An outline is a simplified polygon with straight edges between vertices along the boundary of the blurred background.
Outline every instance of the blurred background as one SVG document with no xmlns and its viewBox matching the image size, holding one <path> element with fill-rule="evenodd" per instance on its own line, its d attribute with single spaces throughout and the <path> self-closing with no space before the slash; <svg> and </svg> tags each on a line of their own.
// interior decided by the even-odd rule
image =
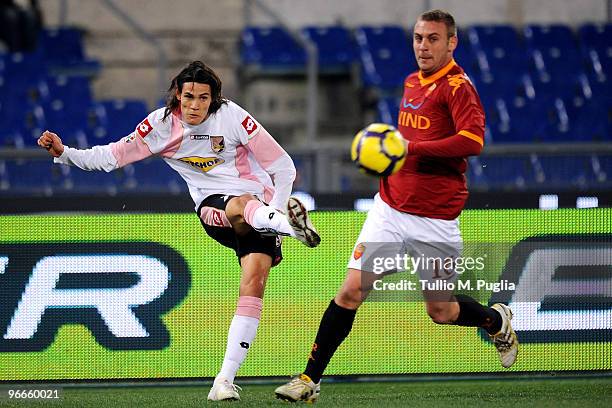
<svg viewBox="0 0 612 408">
<path fill-rule="evenodd" d="M 316 210 L 312 217 L 324 240 L 314 251 L 288 239 L 282 246 L 287 258 L 270 276 L 260 333 L 240 376 L 288 376 L 301 370 L 321 315 L 344 278 L 346 263 L 379 181 L 359 173 L 349 159 L 350 142 L 357 131 L 374 120 L 395 125 L 403 80 L 415 67 L 410 34 L 417 15 L 430 8 L 445 8 L 455 16 L 459 29 L 459 47 L 454 56 L 476 85 L 488 117 L 484 154 L 469 159 L 470 198 L 460 220 L 465 243 L 496 243 L 490 259 L 495 263 L 482 275 L 492 282 L 509 278 L 534 295 L 527 302 L 509 292 L 478 291 L 479 302 L 509 302 L 517 313 L 513 321 L 523 346 L 513 373 L 609 374 L 612 367 L 612 272 L 611 208 L 612 198 L 612 0 L 349 0 L 78 0 L 0 0 L 0 332 L 0 381 L 119 379 L 212 378 L 222 361 L 228 324 L 234 314 L 239 272 L 234 254 L 204 235 L 183 181 L 158 157 L 106 174 L 53 164 L 47 152 L 35 146 L 42 130 L 55 130 L 69 146 L 83 148 L 115 141 L 131 133 L 149 112 L 162 106 L 170 80 L 186 63 L 199 58 L 214 68 L 223 80 L 224 94 L 247 109 L 291 153 L 299 173 L 294 188 Z M 502 370 L 488 340 L 465 328 L 433 325 L 419 302 L 373 301 L 359 309 L 358 323 L 327 371 L 330 376 L 495 374 Z M 121 299 L 137 295 L 128 313 L 100 316 L 91 300 L 117 295 Z M 131 313 L 151 332 L 145 336 L 108 329 L 115 318 L 122 324 Z M 604 397 L 601 385 L 586 393 L 584 407 L 610 400 L 609 376 Z M 457 405 L 478 406 L 500 386 L 484 384 L 478 400 Z M 140 278 L 151 273 L 143 259 L 160 266 L 152 285 Z M 53 293 L 74 293 L 71 305 L 57 305 Z M 545 383 L 553 405 L 575 396 L 570 392 L 560 397 Z M 541 284 L 539 288 L 521 275 L 526 270 Z M 135 271 L 121 269 L 129 260 L 141 267 Z M 530 399 L 517 390 L 516 405 Z M 429 394 L 439 404 L 440 386 Z M 167 405 L 189 406 L 178 398 Z M 372 393 L 395 393 L 383 386 Z M 165 393 L 170 400 L 186 393 Z M 273 398 L 269 389 L 261 401 Z"/>
<path fill-rule="evenodd" d="M 55 197 L 50 205 L 77 205 L 70 197 L 81 196 L 89 209 L 88 196 L 129 198 L 134 194 L 150 193 L 153 204 L 174 193 L 178 208 L 191 208 L 184 183 L 160 160 L 138 163 L 111 174 L 91 174 L 50 163 L 45 152 L 35 149 L 36 139 L 44 128 L 58 132 L 67 145 L 83 148 L 115 141 L 126 135 L 152 110 L 162 106 L 169 81 L 189 60 L 200 59 L 212 66 L 224 81 L 224 94 L 251 112 L 292 155 L 299 170 L 295 188 L 313 197 L 313 204 L 322 209 L 353 209 L 377 190 L 377 180 L 359 174 L 349 160 L 348 149 L 353 134 L 373 120 L 395 124 L 404 77 L 415 68 L 410 33 L 416 17 L 427 8 L 445 8 L 455 16 L 459 29 L 459 46 L 455 56 L 476 86 L 488 115 L 485 154 L 471 159 L 467 176 L 473 193 L 468 208 L 543 208 L 609 206 L 612 183 L 612 108 L 610 91 L 612 47 L 611 2 L 607 0 L 572 0 L 373 1 L 224 0 L 144 1 L 8 0 L 0 3 L 0 192 L 5 212 L 19 212 L 32 202 L 28 197 Z"/>
</svg>

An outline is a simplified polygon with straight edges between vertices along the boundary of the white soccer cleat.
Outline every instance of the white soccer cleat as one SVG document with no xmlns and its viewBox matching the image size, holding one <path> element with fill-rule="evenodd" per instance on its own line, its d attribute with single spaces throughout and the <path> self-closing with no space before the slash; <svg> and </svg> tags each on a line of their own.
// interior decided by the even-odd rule
<svg viewBox="0 0 612 408">
<path fill-rule="evenodd" d="M 224 378 L 216 378 L 210 391 L 208 395 L 208 401 L 237 401 L 241 399 L 237 391 L 242 389 L 228 380 Z"/>
<path fill-rule="evenodd" d="M 314 247 L 318 246 L 321 240 L 319 235 L 309 218 L 308 213 L 304 205 L 296 197 L 290 197 L 287 204 L 287 209 L 286 216 L 290 225 L 293 229 L 296 235 L 296 239 L 300 241 L 305 245 L 309 247 Z"/>
<path fill-rule="evenodd" d="M 304 401 L 308 403 L 315 403 L 320 393 L 320 382 L 316 384 L 307 376 L 304 374 L 300 374 L 292 379 L 289 383 L 283 385 L 276 388 L 275 393 L 277 398 L 282 400 L 291 402 Z"/>
<path fill-rule="evenodd" d="M 519 344 L 517 336 L 511 325 L 511 321 L 513 314 L 509 307 L 501 303 L 497 303 L 492 306 L 492 308 L 499 312 L 502 318 L 502 325 L 500 331 L 493 335 L 489 335 L 499 353 L 500 360 L 503 367 L 508 368 L 513 365 L 517 357 Z"/>
</svg>

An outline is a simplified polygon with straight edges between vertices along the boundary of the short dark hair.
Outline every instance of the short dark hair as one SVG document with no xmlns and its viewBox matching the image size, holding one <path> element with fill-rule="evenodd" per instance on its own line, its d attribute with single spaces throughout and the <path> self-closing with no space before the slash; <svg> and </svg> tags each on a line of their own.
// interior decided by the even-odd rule
<svg viewBox="0 0 612 408">
<path fill-rule="evenodd" d="M 457 35 L 457 31 L 455 21 L 453 17 L 449 12 L 442 10 L 438 9 L 434 9 L 423 13 L 419 16 L 418 20 L 426 21 L 443 22 L 447 28 L 448 38 L 450 38 Z"/>
<path fill-rule="evenodd" d="M 222 82 L 215 72 L 211 68 L 201 61 L 193 61 L 180 71 L 178 75 L 174 77 L 167 92 L 166 103 L 166 107 L 163 118 L 164 121 L 170 114 L 178 111 L 180 103 L 176 96 L 177 92 L 181 94 L 183 85 L 187 82 L 191 82 L 207 84 L 211 87 L 211 103 L 209 109 L 209 114 L 215 113 L 228 100 L 223 97 L 221 92 L 222 88 Z"/>
</svg>

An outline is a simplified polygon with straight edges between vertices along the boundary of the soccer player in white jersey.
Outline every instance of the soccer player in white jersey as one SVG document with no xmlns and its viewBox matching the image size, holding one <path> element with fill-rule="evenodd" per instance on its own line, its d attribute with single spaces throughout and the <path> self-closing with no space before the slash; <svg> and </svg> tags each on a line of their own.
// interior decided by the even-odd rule
<svg viewBox="0 0 612 408">
<path fill-rule="evenodd" d="M 114 143 L 82 150 L 65 146 L 57 134 L 45 130 L 37 142 L 54 157 L 54 162 L 72 165 L 88 171 L 95 170 L 111 171 L 154 155 L 160 156 L 186 181 L 198 215 L 207 234 L 220 243 L 235 250 L 242 269 L 237 308 L 229 329 L 225 359 L 208 396 L 208 400 L 239 400 L 238 388 L 232 382 L 255 337 L 260 318 L 265 284 L 271 267 L 276 265 L 282 260 L 280 236 L 292 236 L 311 248 L 319 245 L 320 237 L 310 221 L 306 210 L 300 201 L 290 195 L 296 172 L 291 158 L 263 127 L 249 113 L 233 102 L 223 97 L 221 91 L 222 83 L 213 70 L 201 61 L 194 61 L 184 68 L 173 80 L 169 89 L 166 107 L 153 111 L 136 128 L 131 134 Z"/>
<path fill-rule="evenodd" d="M 458 44 L 456 25 L 453 16 L 442 10 L 431 10 L 420 15 L 413 28 L 413 50 L 419 70 L 408 75 L 404 82 L 404 94 L 399 108 L 398 129 L 407 142 L 407 156 L 403 166 L 397 173 L 380 179 L 379 191 L 365 221 L 349 262 L 346 279 L 324 313 L 303 373 L 275 390 L 277 397 L 289 401 L 315 402 L 320 393 L 320 381 L 330 360 L 351 331 L 356 313 L 372 289 L 375 277 L 369 264 L 363 262 L 368 253 L 399 255 L 395 249 L 403 246 L 414 256 L 440 260 L 457 258 L 461 254 L 462 242 L 458 220 L 468 195 L 465 175 L 468 156 L 480 154 L 484 144 L 485 115 L 477 93 L 461 67 L 453 60 L 453 53 Z M 422 290 L 426 311 L 434 323 L 483 328 L 488 333 L 497 350 L 502 366 L 508 368 L 514 364 L 518 351 L 518 339 L 511 325 L 512 311 L 505 304 L 483 305 L 469 296 L 438 288 L 436 284 L 455 281 L 458 272 L 435 263 L 429 266 L 416 268 L 420 279 L 428 283 L 427 290 Z"/>
</svg>

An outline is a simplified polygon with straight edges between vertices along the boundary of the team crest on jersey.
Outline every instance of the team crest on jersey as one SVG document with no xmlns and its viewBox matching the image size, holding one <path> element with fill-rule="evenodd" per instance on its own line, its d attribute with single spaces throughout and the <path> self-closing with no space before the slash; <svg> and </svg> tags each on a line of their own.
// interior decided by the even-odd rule
<svg viewBox="0 0 612 408">
<path fill-rule="evenodd" d="M 224 138 L 223 136 L 210 136 L 212 150 L 216 153 L 220 153 L 224 151 L 225 147 Z"/>
<path fill-rule="evenodd" d="M 353 251 L 353 256 L 355 260 L 359 260 L 362 256 L 365 250 L 365 246 L 363 243 L 359 243 L 355 248 L 354 253 Z"/>
<path fill-rule="evenodd" d="M 194 168 L 199 170 L 205 173 L 209 171 L 219 165 L 224 163 L 225 161 L 224 159 L 217 157 L 202 157 L 192 156 L 190 157 L 186 157 L 178 159 L 183 162 L 188 164 Z"/>
</svg>

